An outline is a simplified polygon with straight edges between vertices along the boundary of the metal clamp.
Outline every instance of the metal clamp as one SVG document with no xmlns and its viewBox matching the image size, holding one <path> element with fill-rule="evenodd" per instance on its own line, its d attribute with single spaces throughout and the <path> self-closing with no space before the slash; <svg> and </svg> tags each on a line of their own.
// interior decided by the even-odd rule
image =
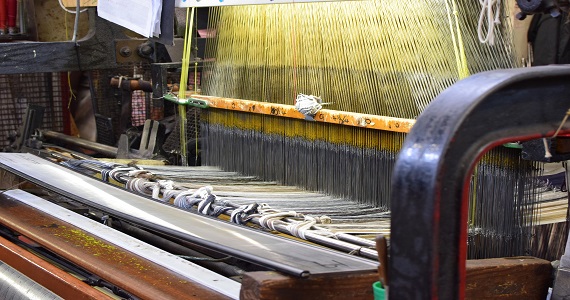
<svg viewBox="0 0 570 300">
<path fill-rule="evenodd" d="M 172 94 L 167 94 L 163 96 L 164 99 L 175 103 L 180 105 L 184 105 L 196 107 L 204 109 L 209 108 L 209 104 L 208 102 L 204 100 L 191 98 L 185 99 L 181 99 Z"/>
<path fill-rule="evenodd" d="M 394 299 L 464 299 L 465 283 L 467 241 L 467 220 L 469 177 L 477 159 L 485 151 L 509 141 L 519 141 L 552 136 L 570 105 L 570 66 L 546 66 L 479 73 L 457 83 L 440 94 L 419 117 L 405 140 L 393 170 L 391 202 L 392 219 L 389 273 L 390 277 L 390 297 Z M 568 133 L 570 128 L 562 128 L 561 133 Z"/>
</svg>

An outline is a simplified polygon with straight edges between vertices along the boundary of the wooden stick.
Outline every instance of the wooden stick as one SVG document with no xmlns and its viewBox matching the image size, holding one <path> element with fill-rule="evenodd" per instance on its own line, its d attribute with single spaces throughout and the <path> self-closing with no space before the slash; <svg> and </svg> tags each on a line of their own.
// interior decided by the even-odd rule
<svg viewBox="0 0 570 300">
<path fill-rule="evenodd" d="M 379 275 L 379 279 L 385 290 L 388 286 L 388 272 L 387 274 L 388 266 L 387 243 L 386 238 L 382 235 L 378 235 L 376 238 L 376 249 L 378 253 L 378 257 L 380 264 L 378 268 Z"/>
<path fill-rule="evenodd" d="M 322 109 L 317 112 L 314 118 L 316 122 L 320 122 L 367 128 L 388 131 L 408 133 L 416 120 L 373 115 Z M 220 97 L 199 95 L 189 95 L 193 99 L 207 101 L 211 108 L 223 109 L 276 116 L 290 118 L 301 119 L 305 119 L 304 115 L 297 111 L 293 105 L 280 104 Z"/>
</svg>

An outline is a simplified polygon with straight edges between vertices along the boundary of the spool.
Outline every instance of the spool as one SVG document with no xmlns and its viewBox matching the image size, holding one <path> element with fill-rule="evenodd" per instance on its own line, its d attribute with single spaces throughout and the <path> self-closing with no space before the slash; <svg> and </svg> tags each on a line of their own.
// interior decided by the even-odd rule
<svg viewBox="0 0 570 300">
<path fill-rule="evenodd" d="M 374 300 L 385 300 L 386 298 L 386 291 L 382 285 L 379 281 L 376 281 L 372 286 L 373 288 Z"/>
</svg>

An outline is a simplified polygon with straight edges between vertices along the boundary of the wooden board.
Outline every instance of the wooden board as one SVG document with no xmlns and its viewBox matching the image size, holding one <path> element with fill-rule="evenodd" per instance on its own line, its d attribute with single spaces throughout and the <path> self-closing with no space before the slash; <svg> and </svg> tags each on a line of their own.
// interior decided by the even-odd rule
<svg viewBox="0 0 570 300">
<path fill-rule="evenodd" d="M 245 274 L 242 280 L 242 286 L 240 294 L 240 300 L 257 299 L 277 300 L 282 299 L 294 299 L 299 300 L 303 299 L 352 300 L 364 299 L 369 300 L 373 298 L 372 285 L 375 281 L 378 281 L 378 274 L 374 272 L 354 274 L 323 276 L 311 276 L 305 279 L 300 278 L 288 277 L 275 272 L 251 272 Z"/>
<path fill-rule="evenodd" d="M 475 260 L 468 260 L 466 267 L 467 272 L 466 281 L 466 299 L 480 300 L 489 299 L 505 300 L 509 299 L 518 300 L 546 299 L 547 290 L 551 283 L 552 268 L 549 261 L 530 257 L 519 257 L 517 258 L 499 258 Z M 239 299 L 245 300 L 284 299 L 373 299 L 372 284 L 378 280 L 378 274 L 374 272 L 361 274 L 326 276 L 314 276 L 304 279 L 289 277 L 273 272 L 251 272 L 244 275 Z"/>
<path fill-rule="evenodd" d="M 466 268 L 467 273 L 466 284 L 466 299 L 514 299 L 519 300 L 546 299 L 548 288 L 551 283 L 552 267 L 549 261 L 541 259 L 529 257 L 520 257 L 518 258 L 499 258 L 475 260 L 468 260 Z"/>
</svg>

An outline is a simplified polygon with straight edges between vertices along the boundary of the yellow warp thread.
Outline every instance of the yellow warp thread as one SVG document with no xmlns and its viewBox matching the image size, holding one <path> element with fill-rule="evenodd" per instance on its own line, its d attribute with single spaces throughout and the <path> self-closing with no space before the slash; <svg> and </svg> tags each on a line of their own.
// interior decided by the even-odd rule
<svg viewBox="0 0 570 300">
<path fill-rule="evenodd" d="M 465 51 L 463 41 L 463 39 L 459 25 L 457 6 L 455 0 L 451 0 L 452 4 L 452 7 L 450 7 L 448 0 L 445 0 L 445 3 L 451 36 L 456 62 L 459 80 L 470 76 L 467 64 L 467 59 L 465 55 Z M 452 17 L 452 13 L 453 15 L 453 20 Z"/>
<path fill-rule="evenodd" d="M 458 74 L 460 79 L 466 78 L 470 75 L 467 63 L 467 59 L 465 53 L 465 49 L 462 35 L 460 27 L 458 18 L 458 14 L 456 0 L 452 0 L 453 7 L 453 11 L 457 34 L 457 46 L 459 50 L 459 60 L 460 62 L 458 66 Z"/>
<path fill-rule="evenodd" d="M 192 27 L 195 11 L 195 7 L 187 8 L 186 23 L 184 42 L 184 47 L 182 61 L 182 68 L 178 98 L 186 98 L 186 92 L 188 81 L 188 77 L 192 40 Z M 179 126 L 180 130 L 180 146 L 182 165 L 186 166 L 188 165 L 187 158 L 187 143 L 186 130 L 187 122 L 186 109 L 185 105 L 178 104 L 178 107 L 180 122 Z"/>
</svg>

